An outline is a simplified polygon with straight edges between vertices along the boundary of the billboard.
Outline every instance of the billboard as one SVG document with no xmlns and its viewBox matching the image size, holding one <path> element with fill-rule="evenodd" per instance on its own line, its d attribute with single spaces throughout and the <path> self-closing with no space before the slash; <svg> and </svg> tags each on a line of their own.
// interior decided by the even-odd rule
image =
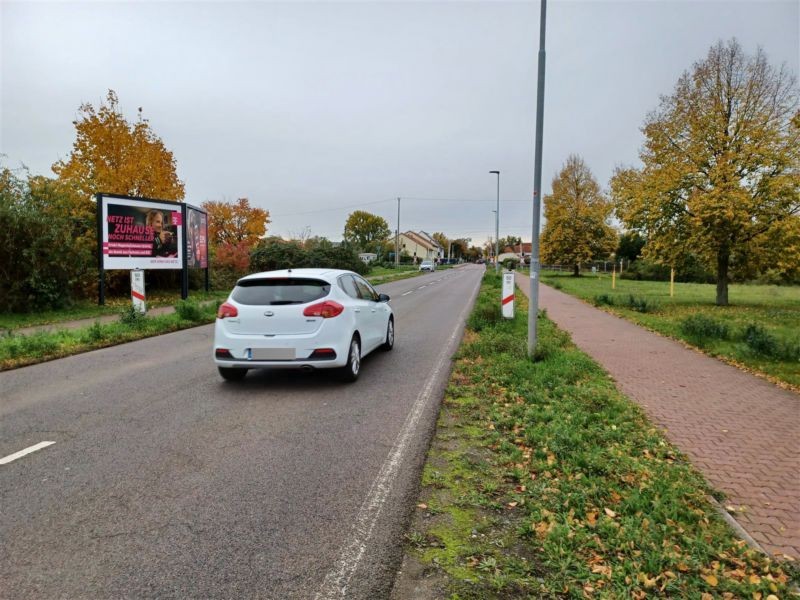
<svg viewBox="0 0 800 600">
<path fill-rule="evenodd" d="M 100 206 L 99 235 L 102 247 L 102 268 L 107 270 L 120 269 L 128 270 L 137 269 L 183 269 L 183 207 L 181 203 L 100 195 L 98 199 Z"/>
<path fill-rule="evenodd" d="M 186 209 L 187 213 L 187 224 L 186 228 L 187 242 L 187 268 L 208 268 L 208 245 L 207 214 L 200 210 L 187 205 Z"/>
</svg>

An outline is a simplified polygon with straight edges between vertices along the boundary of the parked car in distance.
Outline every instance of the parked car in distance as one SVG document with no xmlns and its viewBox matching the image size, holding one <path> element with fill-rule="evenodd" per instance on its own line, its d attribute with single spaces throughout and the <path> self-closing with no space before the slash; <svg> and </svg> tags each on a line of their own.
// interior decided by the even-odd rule
<svg viewBox="0 0 800 600">
<path fill-rule="evenodd" d="M 426 260 L 421 263 L 419 267 L 419 271 L 434 271 L 435 269 L 435 263 L 429 260 Z"/>
<path fill-rule="evenodd" d="M 394 318 L 387 294 L 380 294 L 365 280 L 354 272 L 330 269 L 290 269 L 252 274 L 240 279 L 226 300 L 219 308 L 215 325 L 214 346 L 214 361 L 222 377 L 227 380 L 242 380 L 249 369 L 337 369 L 343 380 L 354 381 L 359 377 L 362 358 L 377 348 L 392 350 L 395 337 Z"/>
</svg>

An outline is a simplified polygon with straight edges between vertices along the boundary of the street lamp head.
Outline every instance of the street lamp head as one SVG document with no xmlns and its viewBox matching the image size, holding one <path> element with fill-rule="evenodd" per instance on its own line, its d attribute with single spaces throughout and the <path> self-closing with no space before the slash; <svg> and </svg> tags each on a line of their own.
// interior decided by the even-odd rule
<svg viewBox="0 0 800 600">
<path fill-rule="evenodd" d="M 498 174 L 499 176 L 500 172 L 500 171 L 497 170 L 493 170 L 488 173 L 493 174 Z"/>
</svg>

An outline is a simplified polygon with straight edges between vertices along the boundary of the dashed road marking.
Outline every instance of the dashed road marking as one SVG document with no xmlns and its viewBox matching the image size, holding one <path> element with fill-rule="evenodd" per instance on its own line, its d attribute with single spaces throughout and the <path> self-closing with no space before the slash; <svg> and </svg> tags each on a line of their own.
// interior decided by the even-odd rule
<svg viewBox="0 0 800 600">
<path fill-rule="evenodd" d="M 7 464 L 25 456 L 26 455 L 47 447 L 56 443 L 55 441 L 44 441 L 29 447 L 0 459 L 0 465 Z"/>
<path fill-rule="evenodd" d="M 412 293 L 413 293 L 414 290 L 409 290 L 411 291 L 408 291 L 402 294 L 402 296 L 406 296 Z"/>
</svg>

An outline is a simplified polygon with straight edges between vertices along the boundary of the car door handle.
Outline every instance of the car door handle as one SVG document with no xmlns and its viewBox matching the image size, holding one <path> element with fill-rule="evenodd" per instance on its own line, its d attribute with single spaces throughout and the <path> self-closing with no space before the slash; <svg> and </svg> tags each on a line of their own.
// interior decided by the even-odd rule
<svg viewBox="0 0 800 600">
<path fill-rule="evenodd" d="M 357 308 L 356 309 L 355 307 L 354 312 L 359 313 L 361 312 L 361 309 Z"/>
</svg>

